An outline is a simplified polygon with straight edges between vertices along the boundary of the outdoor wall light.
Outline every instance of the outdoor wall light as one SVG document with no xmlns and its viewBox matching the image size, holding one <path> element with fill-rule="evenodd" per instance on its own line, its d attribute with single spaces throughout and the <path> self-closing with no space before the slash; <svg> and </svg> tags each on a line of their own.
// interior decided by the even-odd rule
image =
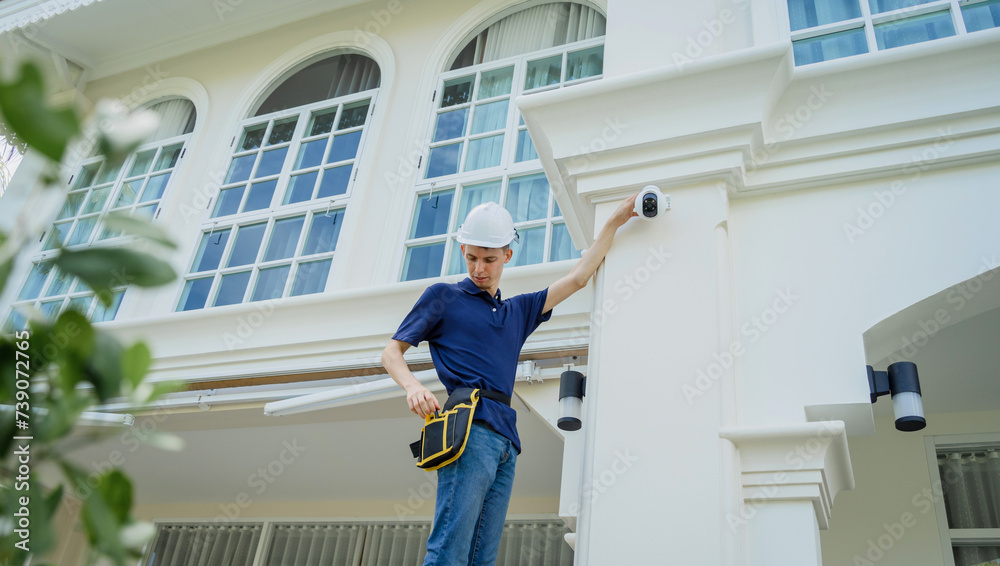
<svg viewBox="0 0 1000 566">
<path fill-rule="evenodd" d="M 559 393 L 559 417 L 557 425 L 559 429 L 566 431 L 575 431 L 581 428 L 582 403 L 585 390 L 585 376 L 579 372 L 568 369 L 561 373 Z"/>
<path fill-rule="evenodd" d="M 912 362 L 903 361 L 894 363 L 888 366 L 887 371 L 874 371 L 871 365 L 867 367 L 871 403 L 875 403 L 878 397 L 887 394 L 891 394 L 897 430 L 907 432 L 918 431 L 926 427 L 922 403 L 921 393 L 916 365 Z"/>
</svg>

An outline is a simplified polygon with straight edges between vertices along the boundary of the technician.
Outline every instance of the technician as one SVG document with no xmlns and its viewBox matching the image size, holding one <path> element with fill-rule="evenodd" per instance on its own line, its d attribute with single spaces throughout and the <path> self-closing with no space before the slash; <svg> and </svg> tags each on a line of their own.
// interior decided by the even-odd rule
<svg viewBox="0 0 1000 566">
<path fill-rule="evenodd" d="M 521 347 L 536 327 L 549 319 L 553 308 L 586 285 L 606 256 L 618 228 L 636 215 L 634 194 L 619 205 L 605 224 L 593 244 L 568 274 L 542 291 L 503 298 L 498 288 L 504 265 L 512 259 L 511 243 L 519 240 L 508 210 L 490 201 L 472 208 L 457 234 L 469 276 L 456 284 L 435 283 L 425 290 L 382 352 L 382 363 L 392 378 L 405 390 L 409 409 L 422 418 L 442 408 L 436 397 L 412 375 L 403 357 L 408 348 L 428 340 L 434 368 L 449 394 L 458 387 L 472 387 L 512 396 L 516 369 Z M 514 409 L 499 401 L 481 397 L 464 452 L 458 460 L 437 470 L 438 480 L 435 510 L 424 566 L 493 566 L 496 560 L 513 483 L 517 456 L 521 450 Z"/>
</svg>

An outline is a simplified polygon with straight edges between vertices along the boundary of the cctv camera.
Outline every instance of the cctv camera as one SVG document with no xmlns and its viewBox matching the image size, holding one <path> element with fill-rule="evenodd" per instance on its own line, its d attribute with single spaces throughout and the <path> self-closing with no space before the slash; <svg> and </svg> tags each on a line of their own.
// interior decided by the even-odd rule
<svg viewBox="0 0 1000 566">
<path fill-rule="evenodd" d="M 636 199 L 634 211 L 642 218 L 649 220 L 654 218 L 660 213 L 671 209 L 670 196 L 662 194 L 656 185 L 648 185 L 641 190 Z"/>
</svg>

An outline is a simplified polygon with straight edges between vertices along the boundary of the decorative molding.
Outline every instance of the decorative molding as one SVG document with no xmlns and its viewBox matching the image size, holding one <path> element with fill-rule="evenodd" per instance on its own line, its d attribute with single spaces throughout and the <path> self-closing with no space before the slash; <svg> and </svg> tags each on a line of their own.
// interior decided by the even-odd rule
<svg viewBox="0 0 1000 566">
<path fill-rule="evenodd" d="M 845 423 L 839 421 L 818 422 L 783 425 L 728 427 L 720 430 L 719 436 L 733 443 L 739 451 L 741 469 L 744 506 L 751 507 L 777 501 L 808 500 L 812 502 L 820 529 L 828 529 L 834 500 L 839 491 L 853 489 L 855 484 L 848 448 Z"/>
</svg>

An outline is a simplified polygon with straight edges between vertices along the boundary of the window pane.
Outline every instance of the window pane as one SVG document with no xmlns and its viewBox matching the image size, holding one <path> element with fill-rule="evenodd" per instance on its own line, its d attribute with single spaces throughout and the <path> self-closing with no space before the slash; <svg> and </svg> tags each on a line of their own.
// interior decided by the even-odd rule
<svg viewBox="0 0 1000 566">
<path fill-rule="evenodd" d="M 515 157 L 515 162 L 520 162 L 532 160 L 538 158 L 533 142 L 527 130 L 519 130 L 518 133 L 517 149 Z"/>
<path fill-rule="evenodd" d="M 57 268 L 54 272 L 51 280 L 44 296 L 51 297 L 67 293 L 69 290 L 74 278 L 73 276 L 64 272 Z"/>
<path fill-rule="evenodd" d="M 140 193 L 143 181 L 141 178 L 124 184 L 120 193 L 114 205 L 114 208 L 129 206 L 135 202 L 138 195 Z"/>
<path fill-rule="evenodd" d="M 935 0 L 868 0 L 871 11 L 874 14 L 925 4 Z"/>
<path fill-rule="evenodd" d="M 213 280 L 212 276 L 205 278 L 197 279 L 187 281 L 178 307 L 178 311 L 185 311 L 204 308 Z"/>
<path fill-rule="evenodd" d="M 181 151 L 183 147 L 183 143 L 179 143 L 165 148 L 163 149 L 155 167 L 153 171 L 158 171 L 174 167 L 179 157 Z"/>
<path fill-rule="evenodd" d="M 62 244 L 66 239 L 66 237 L 72 225 L 72 222 L 66 222 L 54 224 L 52 230 L 49 235 L 43 248 L 45 250 L 54 249 Z"/>
<path fill-rule="evenodd" d="M 133 177 L 138 175 L 142 175 L 148 172 L 156 152 L 155 148 L 137 154 L 135 160 L 130 168 L 127 177 Z"/>
<path fill-rule="evenodd" d="M 434 133 L 433 142 L 441 141 L 460 137 L 465 135 L 469 108 L 462 108 L 455 110 L 445 112 L 438 114 Z"/>
<path fill-rule="evenodd" d="M 86 243 L 89 239 L 97 223 L 97 215 L 86 217 L 84 217 L 79 220 L 76 225 L 69 240 L 66 243 L 67 246 L 71 246 Z"/>
<path fill-rule="evenodd" d="M 44 302 L 39 306 L 39 310 L 41 313 L 43 318 L 50 321 L 54 319 L 58 313 L 63 303 L 62 299 L 52 301 Z"/>
<path fill-rule="evenodd" d="M 1000 559 L 1000 545 L 995 546 L 953 546 L 953 553 L 956 566 L 992 566 L 999 563 L 996 559 Z"/>
<path fill-rule="evenodd" d="M 793 31 L 861 17 L 861 13 L 859 0 L 787 0 L 791 31 Z"/>
<path fill-rule="evenodd" d="M 531 220 L 545 218 L 548 212 L 549 184 L 544 174 L 537 174 L 528 176 L 510 179 L 506 200 L 506 207 L 516 223 Z"/>
<path fill-rule="evenodd" d="M 477 134 L 506 128 L 507 118 L 507 111 L 509 104 L 507 99 L 499 101 L 475 106 L 475 113 L 473 121 L 471 134 Z"/>
<path fill-rule="evenodd" d="M 245 265 L 255 263 L 267 223 L 263 222 L 261 223 L 239 227 L 233 249 L 226 265 L 230 267 Z"/>
<path fill-rule="evenodd" d="M 953 23 L 949 12 L 945 11 L 892 22 L 875 26 L 875 32 L 877 43 L 879 49 L 888 49 L 955 35 Z"/>
<path fill-rule="evenodd" d="M 969 32 L 977 31 L 994 28 L 1000 26 L 1000 0 L 993 0 L 991 1 L 968 5 L 962 7 L 962 13 L 966 27 Z"/>
<path fill-rule="evenodd" d="M 320 165 L 326 149 L 327 138 L 323 138 L 304 143 L 300 147 L 295 165 L 296 170 Z"/>
<path fill-rule="evenodd" d="M 64 203 L 57 218 L 58 219 L 62 219 L 72 217 L 76 215 L 80 208 L 80 205 L 83 201 L 86 195 L 86 192 L 75 192 L 67 195 L 66 201 Z"/>
<path fill-rule="evenodd" d="M 551 57 L 539 60 L 529 62 L 527 66 L 525 84 L 524 89 L 527 90 L 557 84 L 560 80 L 562 55 L 556 55 Z"/>
<path fill-rule="evenodd" d="M 245 271 L 239 273 L 224 275 L 221 282 L 220 287 L 213 306 L 220 306 L 239 303 L 242 302 L 251 273 L 250 271 Z"/>
<path fill-rule="evenodd" d="M 94 212 L 98 212 L 102 210 L 111 190 L 110 186 L 92 190 L 89 195 L 83 208 L 80 212 L 80 214 L 85 214 Z"/>
<path fill-rule="evenodd" d="M 219 265 L 222 254 L 226 247 L 230 233 L 230 228 L 204 234 L 194 261 L 192 271 L 197 272 L 216 269 Z"/>
<path fill-rule="evenodd" d="M 97 162 L 83 167 L 77 177 L 74 189 L 77 189 L 91 186 L 98 170 L 101 166 L 101 162 Z"/>
<path fill-rule="evenodd" d="M 332 130 L 336 116 L 337 108 L 335 108 L 315 112 L 313 115 L 309 136 L 311 136 L 328 133 Z"/>
<path fill-rule="evenodd" d="M 362 133 L 363 131 L 359 130 L 346 134 L 336 135 L 333 140 L 328 158 L 326 163 L 332 163 L 355 158 Z"/>
<path fill-rule="evenodd" d="M 279 266 L 260 270 L 252 297 L 250 301 L 256 301 L 280 298 L 283 294 L 285 285 L 291 266 L 289 265 Z"/>
<path fill-rule="evenodd" d="M 462 254 L 461 244 L 453 239 L 452 242 L 452 252 L 447 271 L 448 275 L 456 275 L 466 273 L 469 271 Z"/>
<path fill-rule="evenodd" d="M 170 173 L 167 173 L 150 177 L 142 194 L 140 202 L 147 202 L 161 198 L 164 192 L 165 187 L 170 177 Z"/>
<path fill-rule="evenodd" d="M 288 190 L 287 189 L 284 204 L 306 201 L 311 199 L 315 185 L 316 180 L 319 174 L 318 170 L 309 173 L 293 176 L 291 177 Z"/>
<path fill-rule="evenodd" d="M 114 165 L 107 162 L 106 161 L 94 183 L 96 185 L 113 182 L 116 179 L 120 170 L 121 164 Z"/>
<path fill-rule="evenodd" d="M 504 134 L 471 140 L 469 144 L 469 148 L 465 163 L 465 171 L 475 170 L 498 166 L 500 164 L 502 155 Z"/>
<path fill-rule="evenodd" d="M 444 108 L 465 103 L 470 100 L 473 82 L 475 77 L 473 74 L 469 76 L 452 79 L 444 82 L 443 91 L 441 101 L 441 108 Z"/>
<path fill-rule="evenodd" d="M 448 229 L 448 221 L 450 217 L 451 207 L 454 190 L 436 192 L 426 195 L 418 196 L 411 230 L 410 238 L 417 238 L 446 233 Z"/>
<path fill-rule="evenodd" d="M 278 144 L 288 142 L 292 139 L 297 121 L 297 117 L 291 118 L 275 122 L 268 139 L 268 145 Z"/>
<path fill-rule="evenodd" d="M 479 89 L 477 99 L 480 100 L 497 96 L 509 94 L 511 91 L 513 72 L 513 67 L 507 67 L 491 71 L 483 72 L 481 76 Z"/>
<path fill-rule="evenodd" d="M 282 148 L 263 152 L 261 161 L 253 178 L 259 178 L 278 174 L 281 170 L 284 160 L 288 150 L 288 146 Z"/>
<path fill-rule="evenodd" d="M 566 226 L 566 224 L 553 224 L 553 230 L 551 248 L 549 257 L 549 261 L 558 261 L 582 257 L 580 253 L 573 244 Z"/>
<path fill-rule="evenodd" d="M 226 184 L 245 181 L 249 178 L 257 154 L 252 154 L 234 158 L 227 174 L 225 182 Z"/>
<path fill-rule="evenodd" d="M 152 204 L 146 206 L 138 207 L 135 211 L 134 215 L 138 218 L 152 219 L 155 211 L 158 205 L 156 204 Z"/>
<path fill-rule="evenodd" d="M 325 213 L 317 213 L 313 217 L 303 250 L 301 255 L 308 255 L 317 253 L 330 252 L 335 250 L 339 237 L 340 229 L 343 223 L 343 209 L 330 212 L 329 218 Z"/>
<path fill-rule="evenodd" d="M 105 307 L 100 301 L 98 301 L 91 319 L 93 323 L 108 321 L 114 319 L 119 309 L 124 293 L 124 291 L 116 291 L 112 298 L 111 304 L 109 307 Z"/>
<path fill-rule="evenodd" d="M 366 121 L 370 100 L 365 100 L 345 105 L 338 124 L 338 131 L 363 125 Z"/>
<path fill-rule="evenodd" d="M 247 200 L 243 208 L 243 212 L 264 209 L 270 207 L 275 189 L 277 185 L 277 179 L 251 185 Z"/>
<path fill-rule="evenodd" d="M 407 250 L 403 271 L 402 281 L 408 281 L 440 276 L 445 247 L 445 242 L 412 247 Z"/>
<path fill-rule="evenodd" d="M 543 261 L 544 251 L 545 227 L 541 227 L 519 230 L 519 242 L 513 244 L 511 248 L 513 251 L 512 259 L 508 265 L 512 267 L 541 263 Z"/>
<path fill-rule="evenodd" d="M 793 49 L 795 64 L 800 66 L 828 60 L 851 56 L 869 52 L 863 27 L 838 33 L 820 36 L 793 42 Z"/>
<path fill-rule="evenodd" d="M 458 171 L 458 163 L 463 143 L 458 143 L 431 149 L 429 155 L 426 178 L 430 178 L 453 174 Z"/>
<path fill-rule="evenodd" d="M 70 300 L 68 308 L 73 309 L 87 316 L 91 304 L 93 301 L 93 296 L 87 296 L 85 297 L 76 297 Z"/>
<path fill-rule="evenodd" d="M 263 138 L 267 125 L 266 123 L 262 124 L 246 127 L 242 140 L 239 147 L 241 151 L 255 149 L 259 148 L 263 142 Z"/>
<path fill-rule="evenodd" d="M 464 221 L 471 209 L 490 200 L 499 204 L 501 181 L 498 180 L 490 182 L 467 186 L 463 187 L 461 201 L 459 211 L 457 217 L 457 223 L 460 224 Z"/>
<path fill-rule="evenodd" d="M 221 190 L 218 202 L 212 216 L 216 217 L 229 215 L 238 212 L 245 188 L 244 186 L 239 186 L 233 188 Z"/>
<path fill-rule="evenodd" d="M 265 255 L 264 261 L 269 261 L 291 257 L 294 255 L 302 231 L 302 227 L 304 223 L 304 216 L 297 216 L 276 221 L 273 228 Z"/>
<path fill-rule="evenodd" d="M 294 280 L 291 295 L 294 296 L 323 292 L 326 286 L 326 282 L 330 271 L 331 260 L 328 259 L 319 261 L 300 263 Z"/>
<path fill-rule="evenodd" d="M 53 267 L 52 262 L 42 262 L 33 266 L 17 299 L 22 300 L 34 299 L 38 297 L 47 278 Z"/>
<path fill-rule="evenodd" d="M 338 195 L 345 194 L 347 190 L 353 166 L 349 164 L 343 166 L 335 167 L 324 170 L 317 198 L 323 198 Z"/>
<path fill-rule="evenodd" d="M 6 334 L 12 334 L 16 331 L 27 329 L 27 318 L 15 308 L 11 312 L 7 320 L 3 326 L 2 332 Z"/>
<path fill-rule="evenodd" d="M 940 476 L 942 480 L 943 496 L 948 524 L 951 529 L 993 529 L 1000 528 L 1000 450 L 992 447 L 987 449 L 938 449 L 937 460 Z"/>
<path fill-rule="evenodd" d="M 603 74 L 603 62 L 604 46 L 597 46 L 592 48 L 571 53 L 568 54 L 566 80 L 570 81 Z M 855 2 L 858 0 L 850 0 Z"/>
</svg>

